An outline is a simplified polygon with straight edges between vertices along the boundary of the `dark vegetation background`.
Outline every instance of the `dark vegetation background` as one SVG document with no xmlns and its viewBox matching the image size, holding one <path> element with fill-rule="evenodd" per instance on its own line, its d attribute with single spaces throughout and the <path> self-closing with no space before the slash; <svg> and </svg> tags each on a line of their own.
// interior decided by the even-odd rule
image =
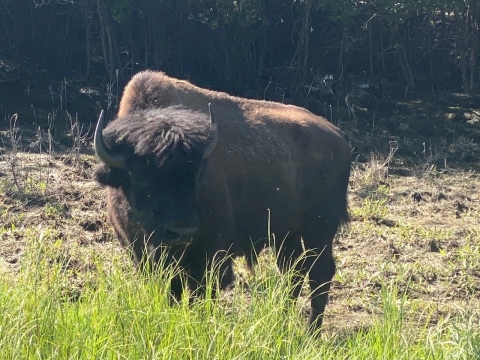
<svg viewBox="0 0 480 360">
<path fill-rule="evenodd" d="M 385 130 L 392 133 L 414 136 L 449 134 L 445 127 L 478 142 L 478 99 L 475 95 L 480 68 L 477 64 L 479 39 L 478 33 L 480 8 L 476 0 L 124 0 L 0 0 L 0 119 L 7 127 L 12 115 L 17 112 L 19 123 L 52 127 L 53 122 L 71 116 L 86 124 L 94 123 L 101 107 L 113 115 L 124 85 L 134 73 L 146 68 L 158 69 L 201 86 L 242 96 L 298 104 L 324 116 L 341 127 L 346 124 L 359 131 Z M 456 122 L 473 125 L 458 132 Z"/>
</svg>

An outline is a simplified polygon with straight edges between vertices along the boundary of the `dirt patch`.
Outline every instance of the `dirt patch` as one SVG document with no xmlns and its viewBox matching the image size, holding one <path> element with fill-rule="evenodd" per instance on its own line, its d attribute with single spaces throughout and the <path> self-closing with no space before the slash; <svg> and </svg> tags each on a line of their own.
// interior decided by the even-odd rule
<svg viewBox="0 0 480 360">
<path fill-rule="evenodd" d="M 352 176 L 350 196 L 352 219 L 349 229 L 338 236 L 335 251 L 337 262 L 337 275 L 334 280 L 330 305 L 327 309 L 327 321 L 331 330 L 368 324 L 369 315 L 380 312 L 379 293 L 384 286 L 394 282 L 409 299 L 415 300 L 416 316 L 421 317 L 428 313 L 432 321 L 448 314 L 454 314 L 467 309 L 480 307 L 480 197 L 480 176 L 476 172 L 455 170 L 416 172 L 411 176 L 390 175 L 383 167 L 382 175 L 375 179 L 365 170 Z M 374 163 L 366 167 L 375 167 Z M 366 180 L 361 176 L 370 176 Z"/>
<path fill-rule="evenodd" d="M 112 232 L 107 223 L 105 208 L 104 191 L 90 179 L 90 169 L 96 161 L 93 156 L 82 155 L 81 162 L 76 161 L 73 155 L 54 155 L 17 152 L 12 166 L 13 155 L 9 153 L 0 162 L 0 171 L 5 174 L 0 180 L 0 208 L 1 212 L 0 231 L 0 271 L 4 272 L 16 273 L 21 265 L 25 250 L 31 244 L 41 238 L 45 246 L 59 246 L 58 251 L 67 251 L 69 265 L 77 271 L 89 266 L 85 262 L 90 255 L 100 256 L 106 251 L 121 251 L 113 241 Z"/>
</svg>

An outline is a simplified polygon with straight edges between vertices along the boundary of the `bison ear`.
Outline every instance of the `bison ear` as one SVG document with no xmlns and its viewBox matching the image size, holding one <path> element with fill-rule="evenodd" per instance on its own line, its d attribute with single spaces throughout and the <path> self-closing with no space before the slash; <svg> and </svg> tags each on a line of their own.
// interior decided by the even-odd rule
<svg viewBox="0 0 480 360">
<path fill-rule="evenodd" d="M 93 173 L 93 179 L 100 184 L 106 186 L 110 186 L 116 188 L 128 186 L 129 178 L 128 174 L 125 170 L 116 168 L 111 168 L 103 164 L 99 164 L 96 168 Z"/>
</svg>

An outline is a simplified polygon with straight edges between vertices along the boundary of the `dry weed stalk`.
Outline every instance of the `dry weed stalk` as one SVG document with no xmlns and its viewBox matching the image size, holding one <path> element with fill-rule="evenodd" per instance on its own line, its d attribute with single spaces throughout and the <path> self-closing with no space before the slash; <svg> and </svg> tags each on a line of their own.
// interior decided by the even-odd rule
<svg viewBox="0 0 480 360">
<path fill-rule="evenodd" d="M 23 193 L 23 190 L 21 186 L 19 181 L 18 170 L 18 148 L 21 142 L 21 138 L 20 129 L 17 122 L 18 118 L 18 114 L 16 112 L 10 119 L 10 125 L 9 134 L 12 150 L 10 156 L 10 168 L 12 172 L 12 176 L 14 184 L 17 189 L 19 193 Z"/>
<path fill-rule="evenodd" d="M 372 152 L 371 157 L 369 162 L 364 164 L 359 163 L 355 163 L 352 173 L 351 179 L 351 183 L 361 187 L 377 187 L 383 179 L 388 179 L 389 174 L 388 173 L 390 163 L 392 160 L 394 155 L 398 148 L 398 145 L 396 141 L 391 141 L 389 154 L 384 159 L 376 153 Z"/>
<path fill-rule="evenodd" d="M 453 143 L 450 144 L 448 150 L 451 153 L 460 156 L 460 159 L 471 156 L 474 156 L 480 152 L 480 146 L 472 139 L 466 137 L 462 135 L 455 137 Z"/>
<path fill-rule="evenodd" d="M 47 132 L 48 150 L 48 154 L 51 155 L 52 155 L 54 151 L 53 146 L 53 133 L 55 126 L 55 118 L 54 114 L 49 113 L 48 116 L 48 127 Z"/>
<path fill-rule="evenodd" d="M 80 124 L 78 118 L 78 114 L 73 118 L 67 111 L 67 116 L 70 121 L 70 131 L 69 135 L 72 137 L 73 143 L 72 147 L 71 154 L 73 154 L 75 164 L 80 164 L 80 159 L 81 161 L 80 155 L 82 147 L 86 146 L 88 138 L 88 131 L 84 133 L 83 130 L 83 124 Z"/>
</svg>

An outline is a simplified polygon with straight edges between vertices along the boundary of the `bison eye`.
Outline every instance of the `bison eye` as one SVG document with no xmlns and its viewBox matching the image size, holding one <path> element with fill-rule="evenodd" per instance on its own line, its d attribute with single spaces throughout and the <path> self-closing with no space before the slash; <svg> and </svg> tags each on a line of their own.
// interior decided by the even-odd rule
<svg viewBox="0 0 480 360">
<path fill-rule="evenodd" d="M 159 209 L 155 209 L 154 208 L 153 213 L 155 216 L 160 216 L 162 213 L 163 212 Z"/>
</svg>

